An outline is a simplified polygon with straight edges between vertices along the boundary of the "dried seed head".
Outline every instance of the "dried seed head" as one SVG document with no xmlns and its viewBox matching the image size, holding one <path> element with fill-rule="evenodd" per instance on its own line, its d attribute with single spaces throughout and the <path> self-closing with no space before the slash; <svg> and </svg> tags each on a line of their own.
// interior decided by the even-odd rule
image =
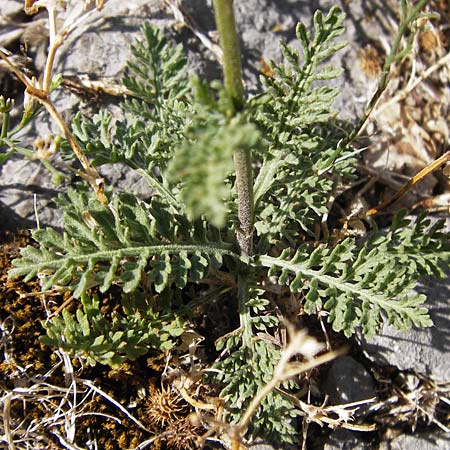
<svg viewBox="0 0 450 450">
<path fill-rule="evenodd" d="M 418 38 L 419 45 L 421 50 L 426 52 L 428 53 L 432 53 L 439 45 L 439 41 L 438 37 L 433 30 L 429 29 L 420 32 Z"/>
<path fill-rule="evenodd" d="M 184 417 L 183 420 L 178 421 L 176 424 L 172 424 L 167 431 L 174 431 L 167 437 L 167 443 L 170 448 L 174 448 L 176 450 L 192 450 L 196 449 L 201 448 L 201 437 L 199 434 L 199 429 L 194 425 L 192 423 L 189 417 Z"/>
<path fill-rule="evenodd" d="M 180 395 L 169 388 L 162 387 L 161 389 L 156 388 L 153 384 L 151 384 L 149 390 L 148 398 L 146 404 L 146 409 L 149 422 L 157 425 L 161 427 L 179 422 L 187 412 L 187 406 Z"/>
</svg>

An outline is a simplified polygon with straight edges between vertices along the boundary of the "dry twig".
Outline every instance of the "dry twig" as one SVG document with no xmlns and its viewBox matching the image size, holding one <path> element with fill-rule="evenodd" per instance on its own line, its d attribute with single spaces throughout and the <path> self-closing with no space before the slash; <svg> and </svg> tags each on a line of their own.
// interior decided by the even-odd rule
<svg viewBox="0 0 450 450">
<path fill-rule="evenodd" d="M 9 55 L 0 49 L 0 57 L 5 63 L 11 72 L 15 74 L 25 87 L 25 103 L 27 103 L 27 95 L 30 102 L 37 101 L 45 107 L 52 118 L 56 123 L 67 140 L 85 172 L 83 176 L 93 189 L 99 201 L 103 203 L 107 203 L 107 199 L 104 193 L 104 180 L 99 174 L 95 167 L 92 166 L 84 154 L 78 142 L 73 135 L 61 115 L 56 109 L 50 98 L 52 76 L 55 57 L 57 51 L 67 37 L 76 27 L 80 20 L 86 18 L 89 12 L 81 16 L 67 27 L 58 32 L 56 22 L 58 2 L 55 0 L 40 0 L 35 2 L 28 0 L 25 3 L 25 11 L 29 14 L 35 14 L 40 8 L 44 8 L 48 11 L 49 33 L 49 48 L 42 82 L 30 78 L 10 61 Z"/>
</svg>

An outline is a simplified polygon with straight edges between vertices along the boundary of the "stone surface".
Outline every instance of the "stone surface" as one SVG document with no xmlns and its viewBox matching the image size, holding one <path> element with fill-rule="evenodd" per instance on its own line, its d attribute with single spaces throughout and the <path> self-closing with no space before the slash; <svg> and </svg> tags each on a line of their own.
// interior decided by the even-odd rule
<svg viewBox="0 0 450 450">
<path fill-rule="evenodd" d="M 375 385 L 372 377 L 365 367 L 350 356 L 344 356 L 334 361 L 329 369 L 325 380 L 320 389 L 322 394 L 329 396 L 328 405 L 338 405 L 366 400 L 376 397 Z M 331 433 L 324 446 L 324 450 L 368 450 L 372 448 L 361 438 L 361 433 L 353 432 L 344 429 L 340 429 Z M 364 415 L 365 404 L 363 404 L 354 414 L 355 417 L 360 417 Z"/>
<path fill-rule="evenodd" d="M 379 450 L 450 450 L 450 436 L 442 433 L 417 433 L 412 435 L 408 435 L 404 434 L 399 436 L 391 441 L 383 444 L 379 447 Z"/>
<path fill-rule="evenodd" d="M 212 78 L 222 77 L 213 53 L 204 47 L 188 28 L 175 29 L 173 16 L 164 6 L 164 0 L 108 0 L 102 13 L 94 14 L 76 29 L 58 53 L 56 61 L 56 71 L 66 76 L 85 75 L 92 79 L 107 78 L 119 81 L 129 54 L 129 46 L 139 34 L 139 28 L 148 18 L 163 28 L 172 39 L 183 43 L 188 53 L 191 69 Z M 294 31 L 295 25 L 300 19 L 311 27 L 313 12 L 318 8 L 328 9 L 337 1 L 327 0 L 300 1 L 296 0 L 247 0 L 243 2 L 235 2 L 239 32 L 242 42 L 244 76 L 247 90 L 252 93 L 257 91 L 262 61 L 280 60 L 279 39 L 298 47 Z M 362 339 L 362 345 L 371 358 L 382 364 L 394 365 L 400 369 L 428 373 L 438 380 L 450 380 L 450 335 L 450 309 L 448 302 L 450 291 L 450 279 L 433 283 L 431 288 L 425 289 L 430 298 L 431 312 L 435 328 L 399 334 L 385 326 L 382 335 L 367 342 Z M 385 40 L 387 25 L 390 19 L 396 19 L 394 11 L 386 7 L 385 2 L 377 0 L 371 2 L 361 1 L 339 2 L 347 14 L 347 31 L 342 38 L 350 44 L 332 59 L 331 63 L 343 66 L 346 75 L 336 82 L 343 94 L 337 99 L 336 108 L 343 112 L 343 118 L 352 120 L 360 115 L 375 87 L 376 79 L 370 79 L 361 72 L 358 55 L 361 48 L 374 41 L 374 36 Z M 52 200 L 64 187 L 54 186 L 48 173 L 38 161 L 25 161 L 18 156 L 0 167 L 0 228 L 20 227 L 33 228 L 37 225 L 36 212 L 41 226 L 61 226 L 61 217 Z M 373 380 L 365 368 L 351 357 L 343 357 L 333 363 L 323 388 L 330 396 L 330 404 L 341 404 L 375 397 Z M 393 440 L 385 450 L 450 449 L 450 442 L 443 437 L 432 435 L 404 435 Z M 214 20 L 210 0 L 181 0 L 181 5 L 193 18 L 201 31 L 214 42 Z M 122 189 L 135 191 L 144 199 L 151 194 L 144 182 L 123 167 L 114 166 L 101 169 L 108 180 L 116 179 Z M 334 431 L 325 445 L 325 450 L 364 450 L 369 448 L 359 435 L 345 430 Z M 75 94 L 60 90 L 55 98 L 56 107 L 67 119 L 80 110 L 89 109 Z M 24 134 L 30 145 L 37 136 L 45 136 L 56 130 L 46 116 L 42 115 Z M 23 6 L 23 0 L 0 0 L 0 15 L 16 14 Z M 251 447 L 255 450 L 269 450 L 273 447 L 260 445 Z"/>
<path fill-rule="evenodd" d="M 21 0 L 1 0 L 0 5 L 0 15 L 3 16 L 14 15 L 20 12 L 23 8 L 23 1 Z"/>
<path fill-rule="evenodd" d="M 372 446 L 362 440 L 359 433 L 353 432 L 344 429 L 333 431 L 324 446 L 324 450 L 372 450 Z"/>
<path fill-rule="evenodd" d="M 41 163 L 14 157 L 1 166 L 0 189 L 0 229 L 28 228 L 35 229 L 37 225 L 44 226 L 51 225 L 57 228 L 62 226 L 62 216 L 56 207 L 53 201 L 61 191 L 61 187 L 56 187 L 51 180 L 51 176 Z"/>
<path fill-rule="evenodd" d="M 429 375 L 433 378 L 440 381 L 450 381 L 450 358 L 448 357 L 450 349 L 450 307 L 449 303 L 450 293 L 450 269 L 446 279 L 441 280 L 437 279 L 432 280 L 429 285 L 419 287 L 417 291 L 428 296 L 426 304 L 430 309 L 430 315 L 434 323 L 434 327 L 421 329 L 414 329 L 408 332 L 399 332 L 385 325 L 380 334 L 368 340 L 360 336 L 359 339 L 362 347 L 370 358 L 381 364 L 395 366 L 402 370 L 408 370 Z M 447 231 L 450 231 L 450 219 L 447 219 Z"/>
<path fill-rule="evenodd" d="M 325 381 L 321 389 L 322 394 L 329 394 L 329 405 L 336 405 L 355 402 L 365 400 L 376 397 L 374 382 L 370 374 L 365 367 L 350 356 L 343 356 L 333 362 L 329 370 Z"/>
</svg>

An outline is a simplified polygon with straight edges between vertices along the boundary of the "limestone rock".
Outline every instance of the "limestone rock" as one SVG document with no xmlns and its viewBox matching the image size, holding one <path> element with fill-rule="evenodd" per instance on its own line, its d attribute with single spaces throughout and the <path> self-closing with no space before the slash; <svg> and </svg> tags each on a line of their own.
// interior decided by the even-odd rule
<svg viewBox="0 0 450 450">
<path fill-rule="evenodd" d="M 448 356 L 450 349 L 450 308 L 449 304 L 450 292 L 450 271 L 446 271 L 448 275 L 444 280 L 436 279 L 432 280 L 429 285 L 419 287 L 417 291 L 426 295 L 428 299 L 426 303 L 430 310 L 430 315 L 434 323 L 433 328 L 413 329 L 408 332 L 399 332 L 387 326 L 382 327 L 381 333 L 368 340 L 360 336 L 359 339 L 368 356 L 380 364 L 395 366 L 401 370 L 410 370 L 414 372 L 426 374 L 439 381 L 448 381 L 450 377 L 450 360 Z M 447 219 L 447 231 L 450 231 L 450 219 Z"/>
<path fill-rule="evenodd" d="M 324 384 L 321 389 L 322 393 L 329 395 L 329 405 L 350 403 L 370 399 L 376 396 L 374 382 L 369 372 L 365 369 L 363 365 L 359 363 L 353 358 L 349 356 L 344 356 L 334 361 L 329 370 Z"/>
<path fill-rule="evenodd" d="M 387 443 L 383 443 L 378 450 L 446 450 L 450 449 L 450 437 L 442 433 L 419 433 L 410 435 L 404 434 Z"/>
<path fill-rule="evenodd" d="M 348 431 L 348 430 L 341 429 L 333 432 L 324 446 L 324 450 L 372 450 L 371 446 L 360 438 L 358 433 Z"/>
</svg>

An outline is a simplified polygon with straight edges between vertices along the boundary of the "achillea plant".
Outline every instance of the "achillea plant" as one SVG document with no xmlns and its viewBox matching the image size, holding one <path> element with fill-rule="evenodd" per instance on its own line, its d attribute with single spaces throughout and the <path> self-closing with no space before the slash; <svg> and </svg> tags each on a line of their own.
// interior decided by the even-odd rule
<svg viewBox="0 0 450 450">
<path fill-rule="evenodd" d="M 66 221 L 63 235 L 51 229 L 33 231 L 37 246 L 24 248 L 9 276 L 40 277 L 43 290 L 63 286 L 82 302 L 75 316 L 66 311 L 43 324 L 48 333 L 42 341 L 68 351 L 84 354 L 90 362 L 114 365 L 137 358 L 151 348 L 170 350 L 182 332 L 189 305 L 197 300 L 193 284 L 200 285 L 205 294 L 214 294 L 216 303 L 233 294 L 240 327 L 218 340 L 215 383 L 221 384 L 228 421 L 236 424 L 256 393 L 270 380 L 282 350 L 273 337 L 281 325 L 275 308 L 281 299 L 273 285 L 285 286 L 300 309 L 309 314 L 325 313 L 334 331 L 350 336 L 358 329 L 370 337 L 386 322 L 400 329 L 432 326 L 423 295 L 410 294 L 418 279 L 431 275 L 443 276 L 442 265 L 449 260 L 449 246 L 440 221 L 433 224 L 423 215 L 411 221 L 403 211 L 394 218 L 390 232 L 380 233 L 375 229 L 365 237 L 352 237 L 338 231 L 318 240 L 316 227 L 329 212 L 330 200 L 341 184 L 355 177 L 357 160 L 351 142 L 363 122 L 346 132 L 334 124 L 338 113 L 331 107 L 339 91 L 326 82 L 341 75 L 341 69 L 324 65 L 327 59 L 345 45 L 338 39 L 344 31 L 344 14 L 335 6 L 325 16 L 317 11 L 311 33 L 301 22 L 296 29 L 302 52 L 281 43 L 284 63 L 271 63 L 270 74 L 262 78 L 261 94 L 248 98 L 244 93 L 241 78 L 240 56 L 231 0 L 214 0 L 216 16 L 224 57 L 224 83 L 207 83 L 196 77 L 188 79 L 183 49 L 168 44 L 161 31 L 146 23 L 143 28 L 143 39 L 135 43 L 124 84 L 132 94 L 121 104 L 125 118 L 118 120 L 103 110 L 91 119 L 77 116 L 72 123 L 72 133 L 93 166 L 121 162 L 140 174 L 155 192 L 149 204 L 132 194 L 106 190 L 107 202 L 102 202 L 79 185 L 58 200 Z M 274 442 L 295 442 L 299 437 L 295 419 L 301 411 L 275 389 L 262 400 L 247 434 Z M 92 290 L 121 292 L 120 308 L 104 314 Z M 406 14 L 402 33 L 418 18 L 419 9 L 404 2 Z M 295 381 L 284 381 L 282 388 L 290 393 L 299 389 Z M 401 56 L 392 54 L 386 70 Z"/>
</svg>

